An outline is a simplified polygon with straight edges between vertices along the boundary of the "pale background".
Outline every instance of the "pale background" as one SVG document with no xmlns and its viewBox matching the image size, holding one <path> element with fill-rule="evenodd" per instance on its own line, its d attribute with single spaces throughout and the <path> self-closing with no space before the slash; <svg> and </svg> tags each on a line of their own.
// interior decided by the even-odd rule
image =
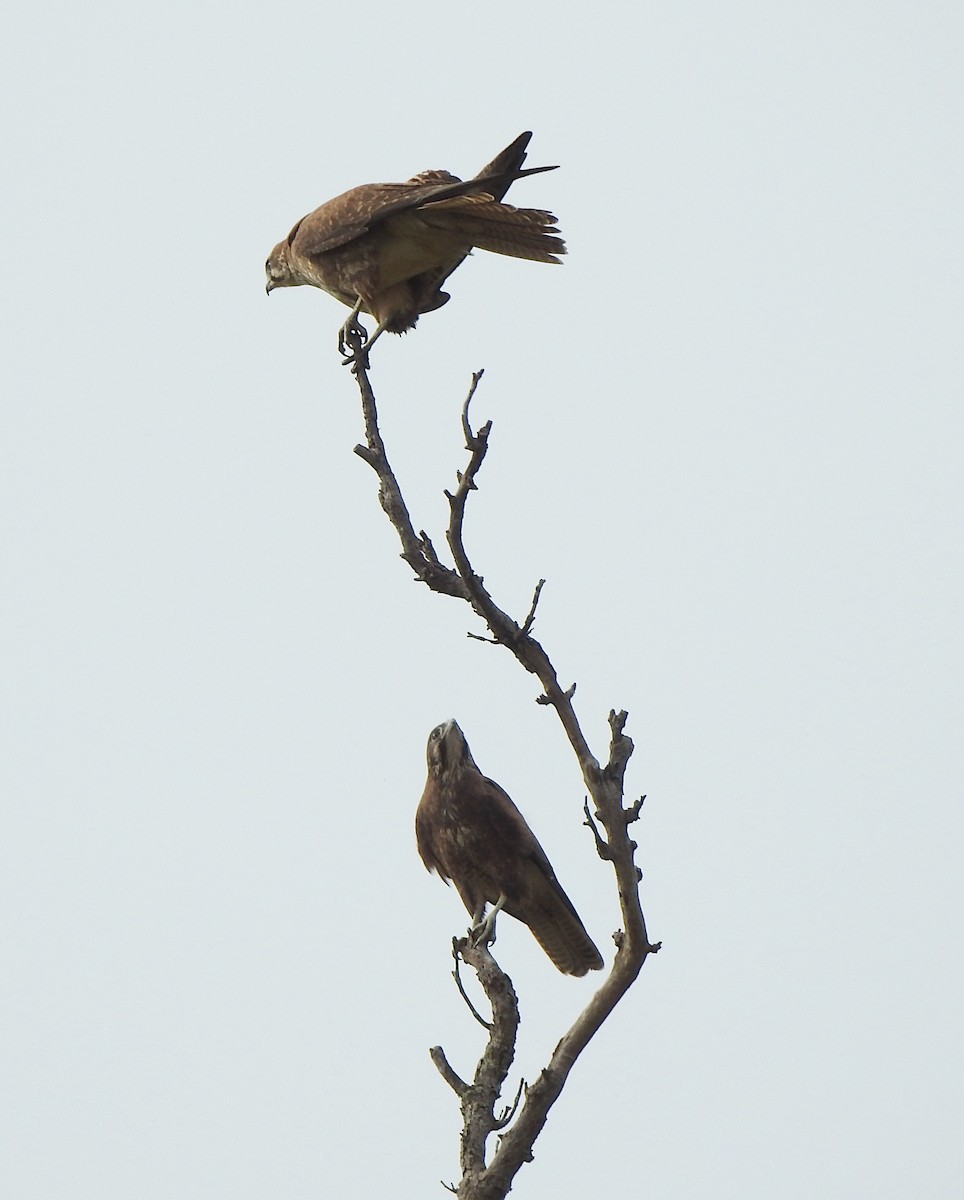
<svg viewBox="0 0 964 1200">
<path fill-rule="evenodd" d="M 949 1197 L 961 1179 L 961 439 L 963 11 L 958 3 L 507 4 L 10 4 L 3 19 L 6 396 L 3 406 L 2 1156 L 0 1188 L 10 1200 L 437 1196 L 457 1172 L 457 1106 L 426 1054 L 436 1041 L 468 1073 L 481 1040 L 449 981 L 448 939 L 466 924 L 457 896 L 422 871 L 411 832 L 431 726 L 457 715 L 480 764 L 519 801 L 606 956 L 617 917 L 610 881 L 580 824 L 583 789 L 554 718 L 506 653 L 466 639 L 471 614 L 413 583 L 375 499 L 374 475 L 350 451 L 362 433 L 355 388 L 332 349 L 343 308 L 313 289 L 263 295 L 263 258 L 302 213 L 347 187 L 440 167 L 471 174 L 524 128 L 535 130 L 530 160 L 563 169 L 517 185 L 509 199 L 555 210 L 572 250 L 563 269 L 477 255 L 452 280 L 453 302 L 407 337 L 378 345 L 373 373 L 389 447 L 420 526 L 440 534 L 462 450 L 457 415 L 473 368 L 487 368 L 475 414 L 495 419 L 492 449 L 466 525 L 471 552 L 497 598 L 521 617 L 539 576 L 548 578 L 537 626 L 601 755 L 609 707 L 628 707 L 637 748 L 627 782 L 649 797 L 638 832 L 647 918 L 665 948 L 583 1058 L 513 1192 L 521 1200 L 598 1195 L 755 1200 Z M 519 1070 L 530 1080 L 597 981 L 563 979 L 520 927 L 504 920 L 497 948 L 522 997 Z"/>
</svg>

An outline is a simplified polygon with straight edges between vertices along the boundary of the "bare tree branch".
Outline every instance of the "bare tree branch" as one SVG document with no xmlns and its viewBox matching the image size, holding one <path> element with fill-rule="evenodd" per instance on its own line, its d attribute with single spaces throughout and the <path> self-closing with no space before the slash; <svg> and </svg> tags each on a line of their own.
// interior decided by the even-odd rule
<svg viewBox="0 0 964 1200">
<path fill-rule="evenodd" d="M 472 1086 L 461 1097 L 463 1124 L 461 1151 L 462 1182 L 457 1193 L 460 1197 L 484 1196 L 489 1173 L 486 1163 L 486 1139 L 501 1128 L 501 1118 L 496 1116 L 495 1109 L 514 1057 L 515 1043 L 519 1022 L 518 1000 L 511 981 L 494 960 L 486 944 L 475 945 L 466 938 L 458 947 L 462 958 L 475 970 L 492 1009 L 492 1021 L 488 1041 L 477 1066 Z"/>
<path fill-rule="evenodd" d="M 390 466 L 378 427 L 375 400 L 362 357 L 354 368 L 361 395 L 367 442 L 355 450 L 378 474 L 380 503 L 400 537 L 403 559 L 431 590 L 465 600 L 485 623 L 491 637 L 469 636 L 506 647 L 526 670 L 537 677 L 544 691 L 536 701 L 554 708 L 574 752 L 594 809 L 584 808 L 600 857 L 613 864 L 623 927 L 613 935 L 617 950 L 610 974 L 559 1043 L 538 1078 L 525 1091 L 523 1106 L 487 1161 L 486 1139 L 510 1122 L 520 1100 L 497 1117 L 495 1109 L 513 1059 L 519 1019 L 518 1002 L 511 982 L 486 947 L 465 939 L 456 941 L 457 954 L 476 971 L 492 1010 L 491 1024 L 475 1013 L 490 1032 L 471 1085 L 465 1083 L 449 1065 L 439 1046 L 430 1052 L 438 1070 L 460 1098 L 463 1115 L 462 1180 L 455 1193 L 463 1200 L 504 1200 L 521 1165 L 532 1158 L 532 1147 L 578 1056 L 637 977 L 648 955 L 661 947 L 649 942 L 638 891 L 641 874 L 634 857 L 638 845 L 628 835 L 628 824 L 638 819 L 643 799 L 624 807 L 624 775 L 634 747 L 625 731 L 627 712 L 611 710 L 608 755 L 603 766 L 589 748 L 572 704 L 576 684 L 562 688 L 551 660 L 531 632 L 545 580 L 538 581 L 528 613 L 521 624 L 499 607 L 472 566 L 463 539 L 468 495 L 478 489 L 477 479 L 488 452 L 492 423 L 487 421 L 474 432 L 468 410 L 483 373 L 476 372 L 462 410 L 462 428 L 470 460 L 448 496 L 450 516 L 446 537 L 454 567 L 443 565 L 425 532 L 416 536 L 398 483 Z"/>
<path fill-rule="evenodd" d="M 376 403 L 365 368 L 360 357 L 354 368 L 361 394 L 367 444 L 355 446 L 355 452 L 374 469 L 379 479 L 379 502 L 398 534 L 402 545 L 402 557 L 412 569 L 417 579 L 425 583 L 434 591 L 467 599 L 463 583 L 454 571 L 442 565 L 430 541 L 425 535 L 417 537 L 395 476 L 390 466 L 378 426 Z M 348 338 L 349 344 L 361 354 L 361 342 L 356 335 Z"/>
<path fill-rule="evenodd" d="M 463 1081 L 450 1065 L 441 1046 L 437 1046 L 430 1049 L 430 1056 L 432 1060 L 442 1077 L 456 1093 L 460 1097 L 464 1096 L 469 1089 L 469 1085 Z"/>
</svg>

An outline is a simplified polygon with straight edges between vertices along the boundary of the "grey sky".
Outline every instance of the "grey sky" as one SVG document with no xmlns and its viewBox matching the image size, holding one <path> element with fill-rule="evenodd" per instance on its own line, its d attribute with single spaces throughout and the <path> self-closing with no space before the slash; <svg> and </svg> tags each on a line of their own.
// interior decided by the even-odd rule
<svg viewBox="0 0 964 1200">
<path fill-rule="evenodd" d="M 486 367 L 474 414 L 495 420 L 492 448 L 466 524 L 471 553 L 498 600 L 521 616 L 538 577 L 548 578 L 537 627 L 600 754 L 610 707 L 627 707 L 636 748 L 628 785 L 649 797 L 639 829 L 647 920 L 665 949 L 581 1061 L 513 1193 L 523 1200 L 594 1194 L 753 1200 L 951 1195 L 961 1176 L 961 576 L 962 9 L 950 3 L 594 5 L 555 13 L 533 5 L 233 5 L 202 2 L 154 7 L 12 3 L 1 20 L 8 268 L 2 324 L 10 339 L 2 415 L 2 859 L 4 1194 L 14 1200 L 428 1196 L 457 1173 L 457 1107 L 426 1055 L 440 1041 L 457 1069 L 469 1072 L 480 1041 L 449 980 L 448 939 L 466 923 L 457 896 L 423 872 L 411 833 L 430 728 L 456 715 L 479 763 L 521 806 L 606 957 L 618 918 L 609 878 L 580 825 L 583 788 L 555 721 L 509 656 L 465 638 L 469 613 L 413 584 L 376 502 L 373 474 L 350 450 L 362 433 L 355 388 L 333 350 L 342 307 L 313 288 L 263 295 L 263 258 L 300 215 L 346 187 L 438 167 L 471 174 L 523 129 L 534 129 L 529 161 L 562 169 L 515 185 L 510 201 L 556 211 L 571 251 L 562 269 L 476 254 L 452 279 L 453 302 L 372 356 L 384 433 L 419 526 L 439 534 L 461 452 L 458 413 L 473 368 Z M 497 948 L 522 997 L 519 1070 L 530 1079 L 596 982 L 559 977 L 524 930 L 504 920 Z"/>
</svg>

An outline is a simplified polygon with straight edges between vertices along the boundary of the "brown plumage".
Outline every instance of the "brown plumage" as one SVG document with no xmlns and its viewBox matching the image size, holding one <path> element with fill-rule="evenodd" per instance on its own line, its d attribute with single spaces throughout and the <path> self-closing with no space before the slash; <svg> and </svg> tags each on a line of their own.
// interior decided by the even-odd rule
<svg viewBox="0 0 964 1200">
<path fill-rule="evenodd" d="M 467 182 L 445 171 L 425 171 L 404 183 L 362 185 L 333 198 L 302 219 L 272 251 L 266 263 L 267 289 L 308 284 L 324 289 L 353 310 L 339 334 L 339 348 L 344 351 L 348 331 L 366 335 L 355 319 L 360 311 L 373 314 L 378 324 L 366 348 L 385 330 L 398 334 L 414 328 L 420 314 L 439 308 L 451 298 L 440 287 L 473 248 L 554 264 L 566 250 L 551 212 L 515 208 L 500 202 L 511 184 L 518 178 L 555 169 L 551 167 L 522 169 L 531 133 L 525 132 Z"/>
<path fill-rule="evenodd" d="M 452 719 L 432 730 L 427 746 L 428 780 L 416 814 L 416 835 L 419 852 L 426 868 L 453 882 L 473 920 L 473 926 L 494 941 L 494 916 L 501 909 L 526 924 L 560 972 L 580 976 L 603 966 L 603 960 L 558 880 L 542 848 L 507 792 L 479 772 L 459 725 Z M 486 903 L 496 906 L 483 921 Z"/>
</svg>

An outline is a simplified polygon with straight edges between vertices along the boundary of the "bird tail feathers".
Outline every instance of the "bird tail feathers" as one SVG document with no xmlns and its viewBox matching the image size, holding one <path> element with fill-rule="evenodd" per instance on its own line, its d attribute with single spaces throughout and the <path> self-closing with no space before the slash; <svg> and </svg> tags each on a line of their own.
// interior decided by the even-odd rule
<svg viewBox="0 0 964 1200">
<path fill-rule="evenodd" d="M 430 227 L 464 236 L 473 247 L 504 255 L 542 262 L 559 263 L 559 256 L 566 253 L 565 241 L 559 236 L 556 216 L 544 210 L 522 209 L 496 202 L 485 192 L 443 199 L 420 207 L 419 216 Z"/>
<path fill-rule="evenodd" d="M 550 908 L 526 908 L 526 922 L 536 939 L 554 964 L 562 973 L 575 976 L 584 976 L 588 971 L 603 968 L 603 958 L 576 913 L 554 902 Z"/>
<path fill-rule="evenodd" d="M 474 179 L 476 183 L 484 183 L 496 201 L 502 199 L 513 182 L 524 177 L 558 169 L 558 166 L 550 166 L 523 168 L 522 165 L 527 156 L 527 147 L 532 136 L 531 131 L 527 131 L 521 134 L 490 162 L 478 172 Z"/>
</svg>

